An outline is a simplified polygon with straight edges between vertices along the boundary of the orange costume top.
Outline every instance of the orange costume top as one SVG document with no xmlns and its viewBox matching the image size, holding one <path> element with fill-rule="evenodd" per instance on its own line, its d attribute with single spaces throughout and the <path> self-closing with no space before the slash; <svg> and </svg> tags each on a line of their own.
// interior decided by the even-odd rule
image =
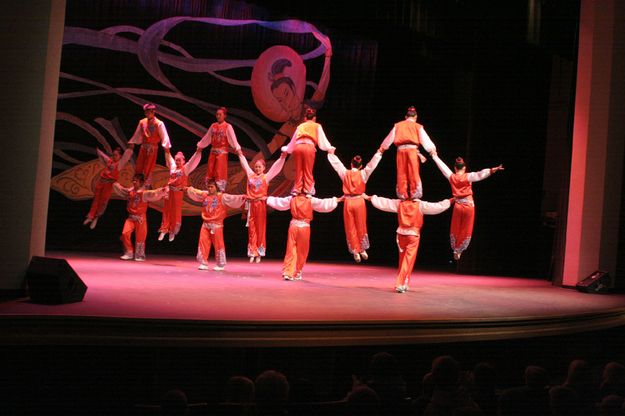
<svg viewBox="0 0 625 416">
<path fill-rule="evenodd" d="M 211 146 L 211 152 L 223 153 L 227 153 L 229 146 L 237 151 L 241 149 L 231 124 L 224 121 L 223 123 L 213 122 L 206 133 L 196 145 L 202 150 L 210 144 Z"/>
<path fill-rule="evenodd" d="M 116 181 L 119 177 L 120 172 L 131 158 L 133 153 L 131 149 L 126 149 L 123 154 L 119 161 L 115 162 L 112 157 L 108 156 L 104 153 L 101 150 L 97 149 L 98 156 L 105 166 L 100 175 L 100 181 L 105 182 L 111 183 Z"/>
<path fill-rule="evenodd" d="M 139 123 L 136 130 L 131 139 L 128 143 L 135 144 L 146 144 L 155 145 L 159 143 L 162 143 L 163 148 L 171 148 L 171 143 L 164 124 L 161 120 L 155 117 L 153 123 L 149 123 L 148 118 L 143 118 Z"/>
<path fill-rule="evenodd" d="M 260 174 L 256 174 L 249 165 L 245 157 L 240 153 L 239 158 L 240 162 L 247 176 L 247 186 L 246 195 L 248 200 L 257 200 L 268 195 L 268 185 L 279 173 L 284 165 L 286 157 L 284 152 L 280 157 L 271 167 L 268 172 Z"/>
<path fill-rule="evenodd" d="M 340 160 L 335 154 L 328 153 L 327 157 L 331 165 L 338 174 L 342 181 L 343 185 L 343 194 L 349 196 L 355 196 L 363 194 L 365 192 L 366 184 L 371 174 L 375 169 L 383 156 L 380 152 L 376 152 L 368 164 L 362 169 L 356 169 L 354 168 L 347 170 Z"/>
<path fill-rule="evenodd" d="M 429 153 L 437 149 L 434 144 L 426 132 L 423 126 L 410 118 L 403 121 L 396 123 L 382 143 L 380 147 L 387 151 L 391 144 L 395 144 L 398 148 L 404 146 L 415 147 L 420 145 Z"/>
<path fill-rule="evenodd" d="M 223 226 L 223 221 L 227 216 L 227 211 L 226 207 L 235 208 L 240 208 L 243 204 L 245 200 L 245 195 L 234 195 L 223 193 L 218 193 L 211 195 L 206 191 L 204 191 L 191 187 L 187 187 L 187 193 L 192 200 L 202 203 L 202 218 L 205 224 L 213 224 L 219 226 Z"/>
<path fill-rule="evenodd" d="M 410 200 L 388 199 L 374 195 L 371 198 L 372 205 L 381 210 L 389 212 L 394 212 L 398 214 L 398 223 L 397 234 L 404 235 L 410 235 L 419 236 L 421 228 L 423 224 L 423 215 L 435 215 L 445 211 L 450 207 L 450 200 L 446 199 L 435 203 L 418 200 Z"/>
<path fill-rule="evenodd" d="M 322 199 L 314 198 L 309 198 L 301 194 L 296 196 L 278 197 L 267 197 L 267 205 L 277 210 L 284 211 L 290 209 L 292 217 L 291 224 L 298 227 L 308 227 L 313 218 L 313 211 L 325 213 L 334 210 L 338 204 L 336 197 Z"/>
<path fill-rule="evenodd" d="M 449 167 L 436 155 L 432 157 L 439 169 L 448 180 L 450 182 L 452 193 L 458 203 L 463 203 L 469 205 L 474 205 L 473 201 L 472 182 L 476 182 L 485 179 L 491 175 L 491 169 L 487 168 L 476 172 L 466 172 L 461 174 L 453 173 Z"/>
<path fill-rule="evenodd" d="M 189 161 L 182 166 L 182 168 L 177 168 L 174 157 L 170 155 L 166 159 L 167 166 L 170 170 L 168 185 L 172 191 L 182 191 L 182 188 L 188 186 L 188 176 L 198 165 L 201 159 L 201 152 L 196 151 Z"/>
<path fill-rule="evenodd" d="M 135 187 L 125 188 L 116 182 L 113 185 L 116 192 L 128 201 L 127 204 L 127 211 L 131 219 L 141 221 L 145 218 L 148 206 L 148 202 L 153 202 L 161 199 L 167 195 L 168 191 L 167 187 L 160 188 L 153 190 L 146 190 L 142 188 L 134 189 Z"/>
<path fill-rule="evenodd" d="M 330 143 L 325 134 L 321 125 L 311 120 L 307 120 L 299 125 L 296 129 L 288 145 L 281 148 L 282 152 L 292 153 L 296 145 L 304 143 L 312 144 L 324 151 L 335 148 Z"/>
</svg>

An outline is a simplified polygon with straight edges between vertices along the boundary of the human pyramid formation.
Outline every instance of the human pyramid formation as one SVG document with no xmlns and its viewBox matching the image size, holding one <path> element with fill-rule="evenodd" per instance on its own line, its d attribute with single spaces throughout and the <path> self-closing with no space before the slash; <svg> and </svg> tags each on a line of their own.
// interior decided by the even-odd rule
<svg viewBox="0 0 625 416">
<path fill-rule="evenodd" d="M 171 156 L 171 143 L 163 122 L 155 117 L 156 107 L 153 103 L 142 106 L 146 117 L 140 121 L 127 149 L 123 153 L 118 147 L 110 157 L 98 150 L 98 155 L 105 165 L 96 186 L 94 199 L 84 224 L 93 229 L 104 212 L 113 190 L 127 200 L 128 217 L 124 223 L 121 238 L 124 249 L 123 260 L 144 261 L 147 230 L 146 214 L 149 202 L 165 199 L 158 241 L 167 236 L 173 242 L 181 227 L 183 193 L 202 205 L 202 219 L 197 256 L 200 270 L 208 270 L 209 252 L 214 249 L 215 271 L 224 270 L 226 263 L 223 229 L 228 207 L 237 209 L 245 206 L 247 210 L 248 243 L 247 252 L 250 262 L 259 263 L 266 252 L 266 206 L 282 211 L 290 210 L 292 214 L 282 272 L 284 280 L 302 280 L 302 270 L 307 260 L 313 211 L 324 213 L 333 211 L 340 201 L 344 203 L 344 224 L 348 249 L 357 263 L 368 259 L 369 243 L 366 220 L 366 200 L 378 209 L 398 214 L 397 242 L 399 250 L 399 269 L 395 286 L 396 293 L 408 291 L 410 277 L 417 255 L 424 215 L 440 214 L 454 204 L 450 233 L 450 240 L 455 260 L 459 259 L 470 243 L 474 220 L 474 206 L 471 183 L 485 179 L 493 173 L 504 169 L 502 165 L 476 172 L 466 172 L 466 166 L 462 158 L 455 159 L 454 172 L 437 156 L 436 147 L 421 124 L 417 123 L 417 113 L 414 107 L 408 107 L 404 121 L 396 123 L 368 164 L 364 165 L 361 156 L 352 157 L 349 170 L 342 164 L 316 118 L 315 109 L 307 108 L 304 120 L 297 128 L 288 145 L 282 147 L 279 158 L 265 174 L 266 162 L 262 159 L 256 160 L 251 168 L 242 152 L 232 126 L 226 122 L 227 108 L 221 107 L 216 111 L 216 120 L 198 143 L 196 151 L 187 163 L 181 151 Z M 397 148 L 397 200 L 365 194 L 366 183 L 380 161 L 383 154 L 393 143 Z M 420 199 L 423 192 L 419 171 L 420 166 L 426 159 L 419 151 L 419 145 L 428 152 L 450 184 L 453 197 L 437 202 L 427 202 Z M 327 152 L 328 160 L 342 181 L 344 194 L 340 197 L 316 199 L 313 169 L 317 147 Z M 225 194 L 229 148 L 234 149 L 247 176 L 247 192 L 243 195 Z M 291 195 L 284 197 L 268 196 L 268 185 L 280 172 L 289 153 L 295 160 L 295 177 Z M 147 190 L 156 161 L 159 145 L 163 147 L 170 176 L 167 186 Z M 188 176 L 200 163 L 202 151 L 211 144 L 206 175 L 206 191 L 188 186 Z M 127 189 L 116 182 L 123 167 L 131 159 L 135 144 L 140 146 L 131 187 Z M 134 246 L 131 239 L 133 231 L 135 236 Z"/>
</svg>

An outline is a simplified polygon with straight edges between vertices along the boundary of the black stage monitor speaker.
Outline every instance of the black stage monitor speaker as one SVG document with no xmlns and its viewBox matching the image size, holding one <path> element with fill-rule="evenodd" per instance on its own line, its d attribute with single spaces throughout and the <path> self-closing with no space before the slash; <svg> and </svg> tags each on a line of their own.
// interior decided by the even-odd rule
<svg viewBox="0 0 625 416">
<path fill-rule="evenodd" d="M 602 271 L 595 271 L 590 275 L 576 285 L 576 289 L 581 292 L 590 293 L 606 293 L 610 291 L 611 283 L 611 279 L 608 272 Z"/>
<path fill-rule="evenodd" d="M 68 263 L 65 259 L 42 257 L 34 256 L 31 261 L 26 274 L 27 284 L 30 298 L 33 303 L 50 304 L 60 304 L 78 302 L 83 300 L 87 287 Z"/>
</svg>

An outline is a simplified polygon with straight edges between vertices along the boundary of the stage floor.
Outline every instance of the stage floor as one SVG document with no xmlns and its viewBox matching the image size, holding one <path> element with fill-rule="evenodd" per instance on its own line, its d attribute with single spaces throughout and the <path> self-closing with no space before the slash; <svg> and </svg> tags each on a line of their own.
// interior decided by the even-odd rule
<svg viewBox="0 0 625 416">
<path fill-rule="evenodd" d="M 625 324 L 625 295 L 596 295 L 553 286 L 549 281 L 521 278 L 463 275 L 421 270 L 414 270 L 409 291 L 403 294 L 394 293 L 395 268 L 355 264 L 325 264 L 314 262 L 305 265 L 302 281 L 284 281 L 281 276 L 281 262 L 272 259 L 251 265 L 246 259 L 230 259 L 224 271 L 199 271 L 194 257 L 150 256 L 146 262 L 123 261 L 111 254 L 47 253 L 47 257 L 65 258 L 88 287 L 84 300 L 78 303 L 58 305 L 41 305 L 22 299 L 0 303 L 0 325 L 13 327 L 0 335 L 4 343 L 77 343 L 207 345 L 230 346 L 289 346 L 417 343 L 520 338 L 606 328 Z"/>
</svg>

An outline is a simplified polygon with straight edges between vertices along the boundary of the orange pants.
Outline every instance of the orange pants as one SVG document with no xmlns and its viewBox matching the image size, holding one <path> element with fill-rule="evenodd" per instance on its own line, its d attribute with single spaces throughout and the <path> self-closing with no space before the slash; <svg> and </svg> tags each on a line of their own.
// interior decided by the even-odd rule
<svg viewBox="0 0 625 416">
<path fill-rule="evenodd" d="M 315 183 L 313 175 L 313 169 L 315 160 L 316 150 L 315 144 L 301 143 L 296 145 L 292 153 L 295 163 L 295 180 L 292 192 L 298 193 L 315 194 Z"/>
<path fill-rule="evenodd" d="M 207 264 L 211 248 L 211 246 L 214 246 L 216 265 L 222 267 L 226 265 L 226 257 L 224 240 L 223 235 L 223 226 L 207 226 L 207 223 L 203 223 L 200 233 L 198 246 L 197 259 L 201 264 Z"/>
<path fill-rule="evenodd" d="M 369 248 L 369 241 L 367 231 L 367 226 L 366 222 L 367 216 L 366 208 L 364 198 L 359 197 L 357 198 L 346 198 L 344 201 L 344 207 L 343 211 L 344 217 L 344 225 L 348 249 L 350 253 L 354 254 L 363 252 Z"/>
<path fill-rule="evenodd" d="M 475 216 L 475 206 L 464 204 L 456 202 L 453 207 L 453 211 L 450 230 L 450 241 L 452 250 L 457 253 L 461 253 L 468 248 L 471 240 Z"/>
<path fill-rule="evenodd" d="M 414 266 L 417 256 L 420 239 L 420 236 L 397 234 L 397 242 L 399 250 L 399 270 L 396 282 L 396 287 L 404 286 L 408 286 L 410 281 L 410 276 Z"/>
<path fill-rule="evenodd" d="M 421 198 L 423 190 L 419 172 L 420 162 L 418 155 L 418 149 L 416 148 L 410 148 L 398 149 L 396 158 L 397 182 L 396 192 L 399 199 L 404 199 Z"/>
<path fill-rule="evenodd" d="M 226 188 L 228 175 L 228 154 L 227 150 L 218 150 L 214 149 L 209 153 L 208 165 L 206 173 L 206 180 L 214 179 L 219 190 L 223 192 Z"/>
<path fill-rule="evenodd" d="M 135 167 L 135 173 L 139 173 L 143 174 L 145 178 L 146 184 L 151 184 L 151 175 L 155 167 L 157 158 L 158 144 L 153 144 L 145 143 L 141 145 L 137 159 Z"/>
<path fill-rule="evenodd" d="M 170 190 L 168 198 L 164 200 L 164 204 L 162 214 L 162 220 L 159 232 L 177 235 L 181 227 L 182 211 L 183 191 L 172 191 Z"/>
<path fill-rule="evenodd" d="M 257 201 L 250 201 L 248 215 L 248 246 L 247 251 L 248 257 L 254 257 L 265 256 L 266 250 L 266 202 L 259 200 Z"/>
<path fill-rule="evenodd" d="M 93 219 L 102 215 L 106 209 L 106 208 L 111 196 L 113 188 L 113 182 L 106 182 L 99 180 L 96 185 L 94 198 L 93 199 L 90 210 L 87 215 L 87 218 Z"/>
<path fill-rule="evenodd" d="M 310 237 L 310 226 L 300 227 L 291 224 L 289 227 L 286 251 L 283 268 L 283 274 L 296 279 L 301 273 L 302 269 L 306 262 L 309 251 Z"/>
<path fill-rule="evenodd" d="M 145 258 L 145 243 L 147 235 L 147 221 L 145 216 L 140 220 L 136 220 L 129 218 L 127 218 L 124 224 L 122 232 L 121 239 L 124 249 L 125 254 L 130 255 L 134 255 L 135 258 Z M 133 231 L 135 234 L 135 246 L 133 247 L 131 238 Z"/>
</svg>

